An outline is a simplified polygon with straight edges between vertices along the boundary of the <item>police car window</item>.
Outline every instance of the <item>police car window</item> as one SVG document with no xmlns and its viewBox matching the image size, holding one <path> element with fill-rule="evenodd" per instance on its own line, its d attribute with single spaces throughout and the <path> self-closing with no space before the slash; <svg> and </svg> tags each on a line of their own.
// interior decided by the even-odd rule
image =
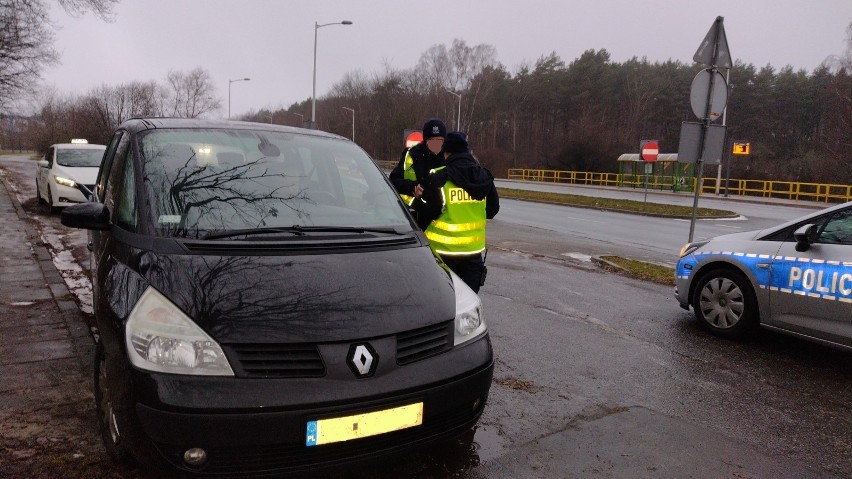
<svg viewBox="0 0 852 479">
<path fill-rule="evenodd" d="M 818 243 L 841 244 L 852 245 L 852 209 L 836 212 L 828 221 L 822 230 L 818 239 Z"/>
<path fill-rule="evenodd" d="M 819 217 L 810 219 L 800 223 L 795 224 L 771 234 L 765 236 L 759 239 L 766 241 L 774 241 L 795 242 L 794 232 L 806 224 L 815 224 L 819 230 L 831 216 L 829 215 Z"/>
</svg>

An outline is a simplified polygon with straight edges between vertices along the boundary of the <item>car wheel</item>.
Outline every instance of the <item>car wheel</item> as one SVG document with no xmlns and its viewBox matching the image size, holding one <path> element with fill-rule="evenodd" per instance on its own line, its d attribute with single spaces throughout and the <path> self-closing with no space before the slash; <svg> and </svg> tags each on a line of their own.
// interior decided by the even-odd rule
<svg viewBox="0 0 852 479">
<path fill-rule="evenodd" d="M 54 206 L 54 204 L 53 200 L 52 193 L 50 186 L 48 185 L 47 191 L 48 195 L 47 204 L 49 208 L 49 210 L 51 214 L 55 214 L 59 212 L 60 211 L 60 207 Z"/>
<path fill-rule="evenodd" d="M 758 309 L 755 295 L 749 282 L 741 273 L 726 269 L 715 269 L 704 274 L 699 278 L 694 292 L 692 305 L 696 316 L 699 321 L 705 328 L 718 335 L 728 337 L 743 337 L 752 332 L 758 324 Z"/>
<path fill-rule="evenodd" d="M 94 369 L 94 391 L 98 421 L 101 436 L 107 452 L 116 463 L 130 463 L 131 457 L 125 446 L 125 439 L 122 435 L 123 426 L 127 421 L 121 408 L 116 400 L 115 382 L 110 380 L 103 343 L 98 341 L 95 352 Z"/>
<path fill-rule="evenodd" d="M 38 180 L 36 180 L 36 184 L 37 202 L 41 205 L 46 204 L 46 202 L 42 197 L 39 186 Z"/>
</svg>

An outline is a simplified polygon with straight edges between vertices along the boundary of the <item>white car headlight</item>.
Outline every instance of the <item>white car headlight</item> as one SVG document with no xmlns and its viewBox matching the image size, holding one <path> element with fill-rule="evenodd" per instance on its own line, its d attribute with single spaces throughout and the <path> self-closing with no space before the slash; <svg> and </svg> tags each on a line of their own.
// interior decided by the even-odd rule
<svg viewBox="0 0 852 479">
<path fill-rule="evenodd" d="M 481 301 L 478 295 L 469 288 L 456 274 L 450 273 L 454 284 L 456 303 L 454 345 L 458 345 L 470 340 L 478 337 L 486 331 L 487 329 L 482 309 Z"/>
<path fill-rule="evenodd" d="M 128 353 L 131 363 L 140 369 L 177 374 L 233 376 L 233 372 L 221 347 L 197 325 L 164 296 L 150 286 L 143 294 L 131 312 L 125 327 L 125 336 Z"/>
<path fill-rule="evenodd" d="M 64 178 L 65 177 L 54 176 L 54 179 L 57 184 L 69 187 L 73 187 L 72 188 L 76 186 L 76 182 L 70 179 Z"/>
</svg>

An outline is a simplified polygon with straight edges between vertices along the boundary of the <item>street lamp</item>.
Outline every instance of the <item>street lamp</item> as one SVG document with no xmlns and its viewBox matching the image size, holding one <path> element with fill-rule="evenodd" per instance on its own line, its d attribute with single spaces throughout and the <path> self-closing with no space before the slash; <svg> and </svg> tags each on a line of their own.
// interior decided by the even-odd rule
<svg viewBox="0 0 852 479">
<path fill-rule="evenodd" d="M 235 82 L 245 81 L 249 81 L 251 79 L 249 78 L 243 78 L 239 79 L 229 80 L 229 84 L 228 103 L 228 119 L 232 118 L 231 117 L 231 84 Z"/>
<path fill-rule="evenodd" d="M 312 102 L 311 125 L 312 129 L 316 127 L 316 121 L 315 113 L 316 105 L 316 68 L 317 46 L 317 33 L 319 28 L 332 25 L 352 25 L 353 22 L 346 20 L 343 21 L 324 24 L 318 24 L 315 20 L 315 33 L 313 65 L 313 81 Z"/>
<path fill-rule="evenodd" d="M 342 107 L 342 108 L 351 112 L 352 114 L 352 140 L 354 143 L 355 135 L 355 110 L 351 108 L 346 107 Z"/>
<path fill-rule="evenodd" d="M 449 93 L 457 97 L 458 97 L 458 113 L 456 126 L 456 130 L 460 130 L 460 126 L 461 104 L 461 94 L 450 90 L 445 90 Z"/>
<path fill-rule="evenodd" d="M 304 115 L 299 113 L 294 112 L 290 112 L 291 114 L 296 115 L 300 117 L 301 124 L 300 124 L 303 128 L 304 126 Z"/>
</svg>

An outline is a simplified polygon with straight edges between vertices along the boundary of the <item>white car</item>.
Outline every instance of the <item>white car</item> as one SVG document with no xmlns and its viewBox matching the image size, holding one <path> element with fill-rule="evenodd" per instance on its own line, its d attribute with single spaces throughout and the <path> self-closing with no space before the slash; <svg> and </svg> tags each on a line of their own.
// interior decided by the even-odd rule
<svg viewBox="0 0 852 479">
<path fill-rule="evenodd" d="M 37 197 L 39 203 L 48 205 L 51 212 L 57 212 L 59 208 L 89 201 L 96 179 L 106 145 L 90 144 L 80 140 L 73 140 L 73 143 L 52 144 L 38 164 L 36 177 Z"/>
</svg>

